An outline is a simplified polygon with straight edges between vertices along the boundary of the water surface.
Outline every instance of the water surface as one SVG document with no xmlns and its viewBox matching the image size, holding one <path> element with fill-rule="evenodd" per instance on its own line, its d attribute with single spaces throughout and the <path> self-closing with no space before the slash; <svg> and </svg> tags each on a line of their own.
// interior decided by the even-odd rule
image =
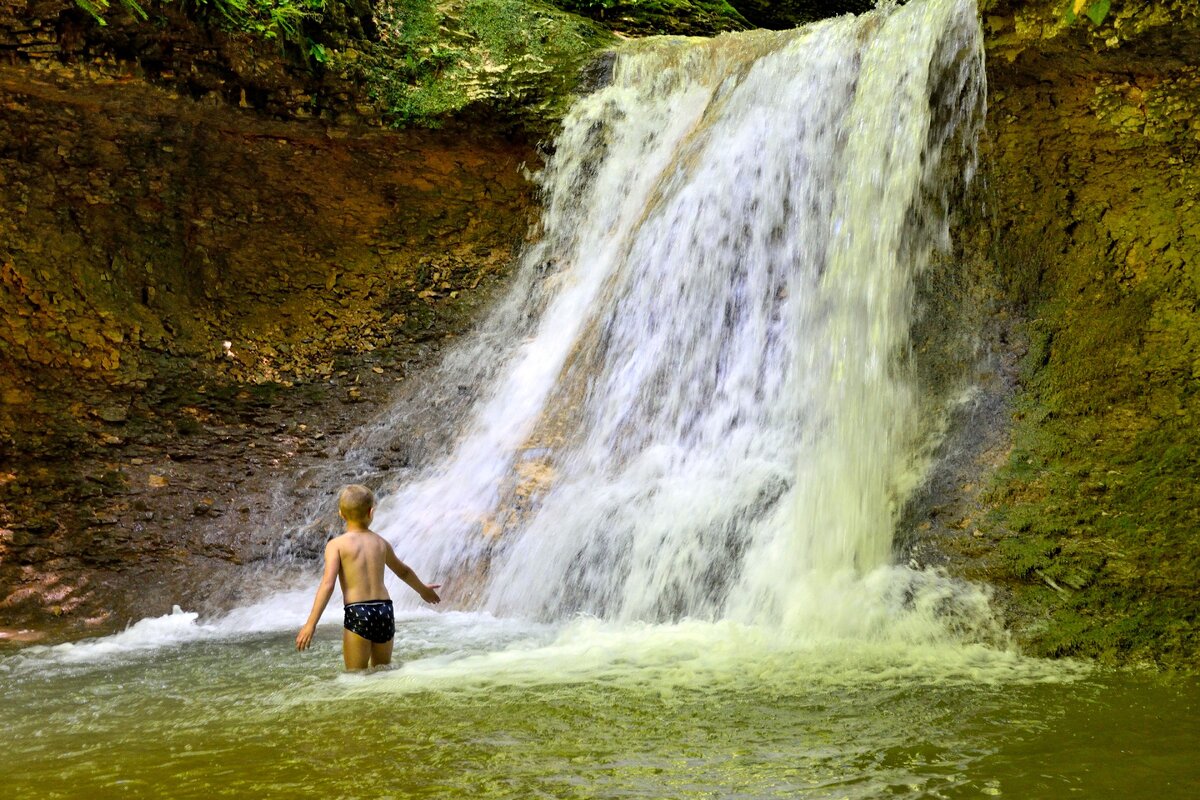
<svg viewBox="0 0 1200 800">
<path fill-rule="evenodd" d="M 587 619 L 560 626 L 537 626 L 478 615 L 413 613 L 400 619 L 395 668 L 361 676 L 342 673 L 336 626 L 322 626 L 312 652 L 294 653 L 291 630 L 234 634 L 169 617 L 139 644 L 30 648 L 1 660 L 0 722 L 10 741 L 0 752 L 5 797 L 227 796 L 660 798 L 1095 797 L 1193 798 L 1200 773 L 1200 682 L 1105 672 L 1067 663 L 1038 662 L 982 647 L 873 645 L 848 641 L 780 641 L 773 632 L 719 623 L 619 627 Z M 182 628 L 178 644 L 161 644 L 164 627 Z"/>
</svg>

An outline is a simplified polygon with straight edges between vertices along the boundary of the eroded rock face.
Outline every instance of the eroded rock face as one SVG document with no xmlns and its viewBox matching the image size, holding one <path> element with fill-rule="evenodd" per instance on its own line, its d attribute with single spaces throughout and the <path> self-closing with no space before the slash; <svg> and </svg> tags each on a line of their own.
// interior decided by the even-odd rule
<svg viewBox="0 0 1200 800">
<path fill-rule="evenodd" d="M 429 324 L 426 306 L 499 269 L 524 233 L 530 186 L 517 167 L 535 154 L 525 145 L 482 133 L 379 133 L 320 127 L 274 125 L 227 109 L 204 107 L 144 85 L 80 78 L 67 71 L 1 70 L 4 219 L 3 289 L 9 314 L 0 326 L 10 367 L 3 376 L 4 411 L 25 423 L 4 425 L 4 443 L 23 452 L 52 452 L 57 441 L 70 441 L 98 415 L 61 427 L 51 421 L 64 410 L 50 397 L 31 403 L 30 388 L 18 379 L 24 365 L 119 391 L 143 391 L 179 358 L 197 362 L 203 380 L 228 378 L 249 382 L 300 380 L 323 372 L 321 351 L 382 347 L 399 331 L 413 335 Z"/>
<path fill-rule="evenodd" d="M 531 185 L 520 167 L 538 157 L 525 141 L 476 130 L 394 132 L 268 120 L 244 110 L 200 103 L 124 76 L 29 64 L 0 68 L 0 290 L 5 311 L 0 326 L 0 627 L 44 623 L 46 614 L 102 626 L 124 625 L 128 588 L 138 582 L 137 614 L 165 613 L 221 564 L 267 555 L 281 532 L 258 529 L 274 474 L 322 457 L 338 432 L 362 420 L 402 376 L 430 358 L 440 342 L 462 328 L 502 276 L 531 223 Z"/>
<path fill-rule="evenodd" d="M 0 5 L 0 60 L 11 64 L 36 62 L 102 66 L 167 87 L 183 96 L 208 99 L 257 110 L 280 118 L 370 119 L 372 110 L 361 91 L 342 71 L 326 68 L 276 37 L 269 38 L 233 28 L 214 7 L 204 3 L 141 2 L 151 18 L 143 20 L 130 13 L 120 2 L 110 3 L 102 26 L 73 0 L 8 0 Z M 355 42 L 369 41 L 377 34 L 370 6 L 365 0 L 328 0 L 318 26 L 310 34 L 326 48 L 352 48 Z"/>
<path fill-rule="evenodd" d="M 1075 0 L 978 0 L 990 58 L 995 68 L 1025 62 L 1034 70 L 1045 68 L 1062 56 L 1055 68 L 1070 73 L 1105 66 L 1114 67 L 1119 62 L 1164 66 L 1194 63 L 1194 34 L 1200 11 L 1190 0 L 1133 0 L 1112 4 L 1098 24 L 1085 17 L 1083 12 L 1097 0 L 1089 0 L 1080 6 L 1081 14 L 1073 20 L 1066 12 L 1077 4 Z"/>
</svg>

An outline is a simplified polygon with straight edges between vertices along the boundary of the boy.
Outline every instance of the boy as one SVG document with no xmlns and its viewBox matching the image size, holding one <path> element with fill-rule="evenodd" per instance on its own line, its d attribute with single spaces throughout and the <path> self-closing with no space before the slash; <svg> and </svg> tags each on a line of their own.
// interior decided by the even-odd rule
<svg viewBox="0 0 1200 800">
<path fill-rule="evenodd" d="M 325 568 L 309 618 L 296 637 L 296 648 L 302 651 L 309 646 L 317 624 L 332 594 L 335 578 L 339 580 L 345 604 L 343 639 L 343 656 L 347 670 L 358 670 L 390 663 L 393 646 L 394 622 L 392 603 L 384 584 L 384 564 L 428 602 L 437 604 L 441 599 L 434 590 L 441 585 L 426 586 L 408 566 L 399 560 L 390 544 L 368 528 L 373 515 L 375 498 L 371 490 L 361 485 L 347 485 L 339 495 L 339 514 L 346 523 L 346 532 L 328 542 L 325 551 Z"/>
</svg>

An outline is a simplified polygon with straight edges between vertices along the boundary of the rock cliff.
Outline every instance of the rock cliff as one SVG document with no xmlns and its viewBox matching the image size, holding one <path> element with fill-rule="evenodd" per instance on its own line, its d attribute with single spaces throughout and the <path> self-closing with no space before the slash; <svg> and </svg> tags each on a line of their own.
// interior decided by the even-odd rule
<svg viewBox="0 0 1200 800">
<path fill-rule="evenodd" d="M 932 511 L 917 534 L 953 552 L 951 569 L 998 586 L 1012 625 L 1024 647 L 1034 653 L 1195 668 L 1200 663 L 1195 626 L 1200 604 L 1200 402 L 1200 213 L 1197 156 L 1200 149 L 1200 11 L 1190 2 L 1115 3 L 1099 25 L 1084 17 L 1068 23 L 1062 3 L 993 1 L 981 3 L 988 50 L 989 114 L 983 148 L 982 213 L 973 232 L 995 288 L 990 356 L 978 378 L 985 394 L 964 413 L 959 443 L 971 440 L 969 458 L 950 459 L 952 479 L 936 491 Z"/>
</svg>

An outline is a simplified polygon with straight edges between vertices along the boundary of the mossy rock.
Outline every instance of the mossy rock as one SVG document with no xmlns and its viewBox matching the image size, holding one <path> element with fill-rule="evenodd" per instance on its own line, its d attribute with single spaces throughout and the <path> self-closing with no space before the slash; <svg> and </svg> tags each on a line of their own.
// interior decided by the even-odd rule
<svg viewBox="0 0 1200 800">
<path fill-rule="evenodd" d="M 361 53 L 334 54 L 334 67 L 357 73 L 392 124 L 439 127 L 451 118 L 468 116 L 475 111 L 536 131 L 566 112 L 581 69 L 597 51 L 612 44 L 616 38 L 601 26 L 543 3 L 511 0 L 394 0 L 376 9 L 380 38 Z"/>
<path fill-rule="evenodd" d="M 1188 41 L 1200 28 L 1200 7 L 1192 0 L 1128 0 L 1105 3 L 1100 0 L 1091 0 L 1074 13 L 1076 3 L 1071 0 L 979 0 L 989 54 L 999 61 L 1010 62 L 1023 55 L 1039 58 L 1052 54 L 1073 53 L 1075 64 L 1067 69 L 1086 68 L 1095 64 L 1090 58 L 1080 56 L 1088 52 L 1119 55 L 1123 49 L 1133 45 L 1165 63 L 1186 63 L 1180 56 L 1189 46 Z"/>
</svg>

